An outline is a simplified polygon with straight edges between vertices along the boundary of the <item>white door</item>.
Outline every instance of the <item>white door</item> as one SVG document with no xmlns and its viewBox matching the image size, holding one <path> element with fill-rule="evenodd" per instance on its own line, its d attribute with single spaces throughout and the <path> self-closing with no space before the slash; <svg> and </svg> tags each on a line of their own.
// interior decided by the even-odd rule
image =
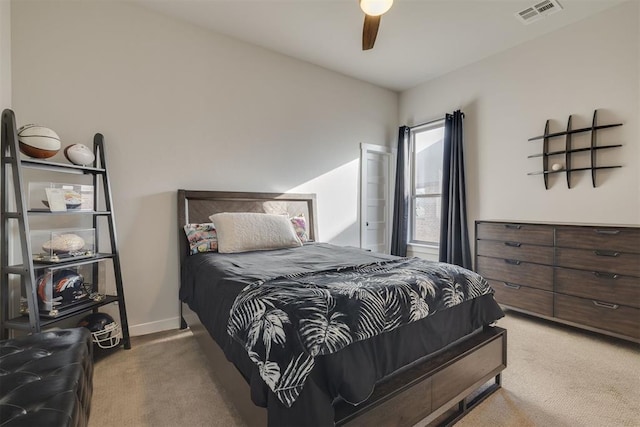
<svg viewBox="0 0 640 427">
<path fill-rule="evenodd" d="M 390 180 L 393 155 L 388 147 L 366 144 L 361 144 L 361 181 L 360 226 L 360 248 L 382 253 L 390 253 L 390 231 L 392 210 Z"/>
</svg>

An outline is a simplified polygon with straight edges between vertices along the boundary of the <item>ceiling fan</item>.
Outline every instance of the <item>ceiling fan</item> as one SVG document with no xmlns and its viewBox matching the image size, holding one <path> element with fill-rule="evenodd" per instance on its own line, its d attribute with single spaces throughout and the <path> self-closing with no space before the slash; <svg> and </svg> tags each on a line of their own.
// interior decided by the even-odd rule
<svg viewBox="0 0 640 427">
<path fill-rule="evenodd" d="M 381 17 L 381 15 L 387 12 L 391 7 L 393 3 L 393 0 L 359 0 L 360 6 L 365 14 L 365 18 L 363 27 L 362 50 L 369 50 L 373 48 L 377 35 Z"/>
</svg>

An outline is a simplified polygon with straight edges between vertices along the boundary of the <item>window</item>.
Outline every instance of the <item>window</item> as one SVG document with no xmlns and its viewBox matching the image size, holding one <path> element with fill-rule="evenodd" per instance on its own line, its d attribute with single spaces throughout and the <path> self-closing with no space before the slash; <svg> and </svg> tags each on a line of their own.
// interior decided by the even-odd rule
<svg viewBox="0 0 640 427">
<path fill-rule="evenodd" d="M 410 243 L 422 244 L 439 246 L 440 234 L 441 199 L 443 158 L 444 120 L 433 123 L 410 130 L 411 174 L 411 200 Z"/>
</svg>

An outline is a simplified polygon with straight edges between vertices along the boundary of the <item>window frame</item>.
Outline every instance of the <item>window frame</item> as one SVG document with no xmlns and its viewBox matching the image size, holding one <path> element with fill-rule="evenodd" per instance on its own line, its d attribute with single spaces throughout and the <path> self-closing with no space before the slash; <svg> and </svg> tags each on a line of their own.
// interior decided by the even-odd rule
<svg viewBox="0 0 640 427">
<path fill-rule="evenodd" d="M 416 194 L 416 166 L 416 134 L 440 128 L 444 131 L 445 123 L 445 118 L 431 122 L 409 129 L 410 176 L 410 204 L 409 202 L 410 214 L 408 232 L 408 243 L 411 245 L 439 248 L 440 242 L 434 242 L 415 239 L 416 223 L 416 201 L 420 198 L 438 198 L 442 201 L 442 187 L 438 193 L 420 194 Z"/>
</svg>

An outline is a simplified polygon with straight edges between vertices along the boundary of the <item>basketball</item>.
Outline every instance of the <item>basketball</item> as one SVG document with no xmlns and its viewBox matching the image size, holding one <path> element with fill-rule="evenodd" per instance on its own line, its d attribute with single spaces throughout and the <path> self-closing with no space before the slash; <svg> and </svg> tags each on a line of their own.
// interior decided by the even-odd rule
<svg viewBox="0 0 640 427">
<path fill-rule="evenodd" d="M 64 153 L 65 157 L 72 163 L 78 165 L 84 166 L 92 164 L 95 158 L 93 152 L 86 146 L 82 144 L 74 144 L 65 148 Z"/>
<path fill-rule="evenodd" d="M 61 145 L 59 136 L 51 129 L 41 126 L 33 124 L 28 124 L 18 129 L 18 134 L 19 148 L 22 153 L 33 158 L 48 158 L 54 156 L 60 149 Z"/>
</svg>

